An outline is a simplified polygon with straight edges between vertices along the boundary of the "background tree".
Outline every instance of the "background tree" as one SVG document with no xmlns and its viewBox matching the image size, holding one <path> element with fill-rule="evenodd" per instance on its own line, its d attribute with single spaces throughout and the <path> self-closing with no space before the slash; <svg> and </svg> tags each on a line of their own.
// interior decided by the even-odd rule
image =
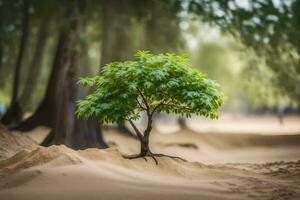
<svg viewBox="0 0 300 200">
<path fill-rule="evenodd" d="M 107 147 L 101 136 L 101 132 L 99 124 L 93 120 L 85 121 L 74 118 L 75 101 L 85 92 L 76 86 L 76 80 L 80 71 L 79 67 L 80 63 L 81 51 L 81 42 L 80 34 L 84 32 L 85 26 L 83 19 L 86 7 L 85 1 L 76 1 L 64 1 L 64 6 L 59 10 L 61 14 L 59 26 L 59 34 L 53 66 L 44 98 L 34 114 L 20 125 L 17 129 L 22 130 L 29 130 L 39 125 L 45 125 L 51 127 L 51 132 L 41 144 L 47 146 L 53 144 L 64 144 L 75 149 L 80 149 L 90 147 Z"/>
<path fill-rule="evenodd" d="M 29 0 L 25 0 L 21 3 L 23 3 L 23 10 L 22 25 L 22 29 L 20 41 L 20 45 L 18 55 L 16 60 L 14 76 L 13 81 L 12 95 L 10 105 L 7 111 L 4 115 L 1 120 L 2 123 L 7 125 L 10 124 L 17 124 L 21 121 L 22 117 L 22 113 L 20 105 L 20 102 L 18 101 L 18 97 L 20 85 L 20 76 L 23 59 L 27 44 L 27 40 L 29 31 L 29 12 L 30 4 Z"/>
<path fill-rule="evenodd" d="M 90 147 L 105 147 L 106 145 L 101 137 L 101 133 L 100 126 L 93 120 L 85 121 L 74 118 L 74 112 L 76 107 L 75 103 L 76 99 L 80 97 L 81 91 L 74 85 L 78 76 L 80 52 L 79 42 L 80 40 L 80 32 L 84 29 L 82 21 L 80 21 L 80 15 L 84 14 L 86 3 L 85 1 L 73 1 L 70 6 L 70 10 L 66 10 L 66 19 L 67 25 L 62 30 L 61 36 L 63 43 L 58 65 L 59 65 L 61 72 L 58 76 L 58 80 L 55 84 L 56 96 L 55 100 L 56 112 L 54 115 L 54 125 L 52 131 L 43 143 L 44 145 L 59 144 L 63 144 L 76 149 L 80 149 Z"/>
<path fill-rule="evenodd" d="M 203 20 L 219 27 L 225 32 L 230 34 L 243 43 L 247 47 L 251 48 L 256 54 L 276 75 L 275 84 L 280 88 L 282 93 L 289 95 L 294 101 L 299 102 L 300 96 L 300 39 L 300 34 L 299 30 L 300 26 L 300 13 L 299 15 L 300 4 L 300 0 L 282 1 L 262 0 L 242 1 L 227 0 L 219 1 L 202 0 L 200 1 L 190 1 L 188 10 L 197 15 Z"/>
<path fill-rule="evenodd" d="M 10 111 L 17 109 L 12 109 L 11 103 L 6 113 L 7 117 L 2 118 L 2 121 L 7 121 L 6 124 L 11 128 L 18 126 L 25 113 L 36 107 L 35 104 L 39 103 L 40 90 L 44 88 L 43 84 L 47 69 L 44 62 L 46 55 L 53 53 L 49 51 L 49 38 L 52 26 L 51 14 L 50 10 L 55 6 L 54 2 L 44 1 L 44 2 L 28 0 L 18 0 L 13 2 L 5 1 L 0 1 L 1 17 L 0 40 L 5 43 L 2 60 L 3 67 L 0 71 L 1 80 L 0 89 L 0 99 L 2 103 L 7 101 L 4 94 L 9 90 L 13 90 L 13 88 L 18 88 L 18 94 L 15 101 L 18 102 L 19 109 L 14 114 Z M 8 84 L 9 82 L 13 82 L 16 72 L 13 61 L 17 61 L 16 57 L 20 58 L 16 52 L 20 52 L 20 42 L 22 38 L 24 39 L 23 42 L 27 45 L 23 46 L 24 50 L 22 54 L 22 60 L 18 74 L 18 87 L 14 84 Z M 27 12 L 31 23 L 28 23 L 27 38 L 23 37 L 25 16 L 23 11 L 26 1 L 28 5 Z M 14 100 L 12 95 L 10 101 Z"/>
<path fill-rule="evenodd" d="M 102 26 L 101 63 L 101 67 L 113 61 L 124 61 L 133 58 L 133 54 L 139 49 L 147 49 L 157 53 L 169 51 L 174 53 L 182 51 L 184 47 L 179 26 L 179 19 L 178 15 L 181 10 L 181 6 L 180 1 L 167 0 L 161 1 L 155 1 L 147 0 L 143 1 L 135 0 L 125 0 L 117 1 L 102 0 L 102 14 L 101 18 Z M 129 129 L 124 125 L 118 125 L 118 130 L 130 136 L 133 135 Z M 127 29 L 123 29 L 125 25 Z"/>
<path fill-rule="evenodd" d="M 44 58 L 46 55 L 47 45 L 49 41 L 51 29 L 53 27 L 52 22 L 53 13 L 51 11 L 55 5 L 53 3 L 37 1 L 33 3 L 32 7 L 35 11 L 31 16 L 32 20 L 31 21 L 32 27 L 31 36 L 34 40 L 32 44 L 28 50 L 32 50 L 32 54 L 31 51 L 27 52 L 28 57 L 30 57 L 27 62 L 25 66 L 27 73 L 23 71 L 23 84 L 24 86 L 20 95 L 19 99 L 22 109 L 22 114 L 32 108 L 32 103 L 35 96 L 34 94 L 38 87 L 39 79 L 41 76 L 44 68 L 43 63 Z"/>
<path fill-rule="evenodd" d="M 1 49 L 1 66 L 0 71 L 1 69 L 0 78 L 0 89 L 11 94 L 12 86 L 11 82 L 13 82 L 13 78 L 14 74 L 13 74 L 16 68 L 16 57 L 18 57 L 19 47 L 20 49 L 20 43 L 23 31 L 23 23 L 24 11 L 25 5 L 23 1 L 18 0 L 13 2 L 5 1 L 1 1 L 0 6 L 0 44 L 2 44 Z M 13 57 L 15 59 L 9 59 Z M 11 96 L 10 94 L 6 96 Z"/>
<path fill-rule="evenodd" d="M 95 91 L 84 99 L 79 101 L 77 113 L 79 117 L 89 118 L 94 117 L 98 118 L 103 122 L 108 122 L 124 123 L 124 121 L 128 121 L 135 131 L 141 143 L 141 149 L 138 155 L 130 156 L 127 158 L 133 158 L 149 156 L 154 157 L 163 155 L 152 153 L 149 148 L 149 138 L 152 128 L 152 122 L 153 114 L 163 112 L 176 114 L 189 117 L 193 114 L 206 116 L 213 119 L 218 117 L 217 111 L 223 102 L 223 96 L 215 82 L 206 78 L 206 76 L 195 70 L 191 69 L 186 56 L 177 56 L 173 54 L 165 54 L 153 55 L 147 52 L 139 51 L 136 55 L 136 60 L 123 62 L 114 62 L 105 66 L 98 76 L 91 78 L 84 78 L 80 80 L 80 83 L 86 86 L 96 86 Z M 133 121 L 139 119 L 141 112 L 145 112 L 147 116 L 147 125 L 143 133 L 138 128 Z"/>
</svg>

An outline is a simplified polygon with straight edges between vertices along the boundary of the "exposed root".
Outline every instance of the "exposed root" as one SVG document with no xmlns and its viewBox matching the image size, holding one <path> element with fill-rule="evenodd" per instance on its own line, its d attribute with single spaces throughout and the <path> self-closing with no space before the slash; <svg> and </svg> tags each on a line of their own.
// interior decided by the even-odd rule
<svg viewBox="0 0 300 200">
<path fill-rule="evenodd" d="M 158 159 L 157 161 L 156 157 L 168 157 L 174 159 L 178 159 L 182 161 L 187 162 L 185 159 L 175 156 L 171 156 L 162 154 L 158 154 L 150 152 L 144 155 L 142 154 L 128 155 L 123 155 L 123 158 L 129 159 L 133 159 L 142 158 L 147 162 L 148 161 L 146 157 L 151 157 L 155 162 L 157 166 L 158 164 Z"/>
<path fill-rule="evenodd" d="M 150 154 L 152 155 L 148 155 L 155 161 L 156 165 L 158 165 L 158 161 L 157 160 L 153 154 Z"/>
<path fill-rule="evenodd" d="M 176 156 L 172 156 L 163 154 L 159 154 L 153 153 L 152 156 L 161 157 L 168 157 L 174 159 L 178 159 L 184 162 L 186 162 L 188 161 L 184 159 Z"/>
<path fill-rule="evenodd" d="M 133 159 L 142 158 L 147 162 L 146 156 L 144 156 L 140 154 L 136 154 L 132 155 L 122 155 L 122 157 L 126 159 L 131 159 L 129 160 Z"/>
</svg>

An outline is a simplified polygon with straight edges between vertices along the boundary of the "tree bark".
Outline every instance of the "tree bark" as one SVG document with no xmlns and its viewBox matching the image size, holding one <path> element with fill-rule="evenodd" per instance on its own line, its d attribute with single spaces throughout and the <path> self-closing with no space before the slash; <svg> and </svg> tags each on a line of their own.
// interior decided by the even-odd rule
<svg viewBox="0 0 300 200">
<path fill-rule="evenodd" d="M 141 145 L 140 143 L 141 146 L 140 151 L 140 155 L 143 156 L 150 155 L 151 153 L 149 146 L 149 138 L 150 132 L 146 134 L 145 132 L 144 135 L 142 139 L 140 141 Z"/>
<path fill-rule="evenodd" d="M 147 114 L 148 119 L 147 126 L 147 127 L 144 132 L 141 142 L 141 155 L 143 156 L 152 154 L 149 147 L 149 139 L 152 128 L 152 115 L 150 114 L 150 110 L 148 107 Z"/>
<path fill-rule="evenodd" d="M 3 45 L 1 39 L 0 40 L 0 72 L 2 68 L 2 64 L 3 52 Z"/>
<path fill-rule="evenodd" d="M 2 118 L 1 122 L 6 125 L 11 125 L 13 126 L 21 121 L 22 117 L 22 112 L 19 101 L 18 100 L 19 87 L 20 75 L 25 49 L 27 45 L 28 36 L 29 28 L 29 0 L 24 0 L 23 3 L 24 3 L 23 8 L 22 29 L 22 34 L 20 42 L 20 46 L 16 63 L 15 72 L 13 82 L 12 96 L 9 108 Z"/>
<path fill-rule="evenodd" d="M 65 37 L 67 37 L 65 33 L 60 33 L 58 40 L 57 46 L 52 69 L 49 80 L 48 81 L 47 88 L 44 97 L 42 101 L 33 115 L 19 125 L 16 129 L 20 130 L 21 131 L 28 131 L 38 126 L 46 126 L 53 129 L 54 125 L 56 112 L 56 101 L 55 101 L 58 88 L 60 87 L 59 84 L 59 78 L 61 73 L 62 75 L 63 71 L 63 67 L 61 67 L 61 59 L 62 55 L 64 52 L 64 48 L 67 38 Z"/>
<path fill-rule="evenodd" d="M 30 71 L 27 77 L 26 83 L 19 100 L 23 108 L 26 108 L 30 102 L 32 98 L 32 94 L 35 89 L 37 85 L 38 78 L 40 74 L 41 70 L 41 66 L 43 57 L 43 55 L 46 45 L 49 27 L 49 19 L 48 15 L 45 19 L 40 22 L 39 32 L 38 34 L 34 52 L 32 59 L 30 63 Z"/>
<path fill-rule="evenodd" d="M 75 1 L 72 15 L 68 17 L 69 19 L 69 28 L 63 30 L 63 42 L 62 51 L 59 55 L 59 60 L 58 64 L 60 68 L 60 72 L 55 83 L 54 82 L 56 95 L 54 99 L 55 113 L 53 128 L 50 134 L 43 143 L 43 145 L 48 146 L 54 144 L 64 144 L 75 149 L 83 149 L 92 147 L 101 148 L 107 147 L 101 135 L 100 123 L 93 119 L 87 120 L 78 119 L 75 115 L 76 101 L 83 96 L 81 92 L 76 85 L 76 81 L 78 80 L 78 72 L 80 53 L 80 42 L 79 35 L 81 30 L 82 30 L 79 12 L 79 4 L 83 2 Z"/>
</svg>

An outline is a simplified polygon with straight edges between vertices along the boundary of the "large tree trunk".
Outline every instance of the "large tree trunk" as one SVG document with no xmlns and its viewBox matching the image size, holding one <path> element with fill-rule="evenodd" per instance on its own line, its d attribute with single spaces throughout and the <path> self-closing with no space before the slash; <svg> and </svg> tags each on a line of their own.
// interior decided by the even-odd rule
<svg viewBox="0 0 300 200">
<path fill-rule="evenodd" d="M 22 33 L 18 55 L 16 63 L 15 72 L 13 82 L 12 96 L 9 108 L 2 118 L 1 122 L 6 125 L 11 125 L 13 126 L 21 121 L 22 117 L 22 112 L 19 101 L 18 102 L 19 85 L 21 68 L 24 54 L 27 44 L 29 28 L 29 0 L 24 0 L 23 3 L 24 3 L 23 8 L 22 29 Z"/>
<path fill-rule="evenodd" d="M 38 126 L 46 126 L 50 128 L 53 128 L 55 123 L 56 107 L 55 103 L 56 105 L 55 98 L 56 100 L 57 89 L 60 87 L 59 82 L 60 73 L 61 75 L 63 72 L 63 67 L 61 67 L 61 59 L 62 55 L 64 52 L 64 47 L 67 39 L 65 33 L 61 33 L 59 36 L 55 55 L 52 69 L 45 94 L 43 99 L 42 101 L 33 115 L 23 122 L 17 127 L 17 129 L 23 131 L 27 131 L 32 129 Z"/>
<path fill-rule="evenodd" d="M 97 148 L 106 146 L 102 139 L 100 134 L 101 130 L 99 125 L 96 120 L 85 120 L 77 119 L 75 115 L 76 104 L 76 100 L 80 97 L 78 88 L 76 86 L 76 81 L 78 78 L 77 74 L 78 60 L 79 56 L 78 52 L 72 52 L 71 58 L 66 57 L 62 66 L 64 70 L 59 81 L 60 88 L 58 89 L 56 102 L 58 107 L 57 108 L 60 112 L 56 113 L 55 125 L 47 140 L 45 140 L 43 144 L 46 146 L 53 144 L 64 144 L 72 148 L 77 149 L 83 149 L 89 147 L 95 147 Z"/>
<path fill-rule="evenodd" d="M 78 80 L 78 69 L 80 53 L 79 38 L 81 28 L 80 18 L 78 15 L 78 11 L 79 1 L 75 1 L 76 3 L 72 16 L 69 16 L 69 27 L 66 32 L 64 28 L 61 38 L 63 44 L 62 51 L 59 55 L 59 62 L 58 62 L 60 70 L 59 76 L 56 77 L 55 87 L 56 93 L 54 100 L 55 110 L 55 118 L 51 133 L 48 136 L 42 144 L 46 146 L 54 144 L 64 144 L 75 149 L 82 149 L 91 147 L 102 148 L 108 147 L 103 140 L 101 134 L 100 124 L 95 120 L 84 120 L 78 119 L 75 115 L 76 101 L 83 96 L 81 92 L 76 85 L 76 81 Z"/>
</svg>

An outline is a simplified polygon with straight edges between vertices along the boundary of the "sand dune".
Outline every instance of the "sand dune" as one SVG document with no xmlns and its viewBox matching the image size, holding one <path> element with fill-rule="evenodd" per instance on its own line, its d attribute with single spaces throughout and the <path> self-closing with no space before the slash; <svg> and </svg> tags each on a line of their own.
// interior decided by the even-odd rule
<svg viewBox="0 0 300 200">
<path fill-rule="evenodd" d="M 31 151 L 22 151 L 10 158 L 1 162 L 0 199 L 100 199 L 224 199 L 295 199 L 300 198 L 300 161 L 261 164 L 245 164 L 207 165 L 199 163 L 185 162 L 176 159 L 164 158 L 158 158 L 159 165 L 149 158 L 147 162 L 143 159 L 129 160 L 124 160 L 119 152 L 113 148 L 105 150 L 91 149 L 80 151 L 75 151 L 63 146 L 52 146 L 48 148 L 39 147 Z"/>
<path fill-rule="evenodd" d="M 15 200 L 46 200 L 61 199 L 65 200 L 100 199 L 110 200 L 115 199 L 173 199 L 256 199 L 300 199 L 300 177 L 299 136 L 278 136 L 240 135 L 235 134 L 222 137 L 218 134 L 198 134 L 191 130 L 182 130 L 173 134 L 160 134 L 155 129 L 151 139 L 151 147 L 153 151 L 180 156 L 190 161 L 187 162 L 166 157 L 158 158 L 158 165 L 150 158 L 145 159 L 125 160 L 121 154 L 137 153 L 139 146 L 135 139 L 119 134 L 115 130 L 107 128 L 103 130 L 106 141 L 114 147 L 103 150 L 95 149 L 80 150 L 76 151 L 63 146 L 40 147 L 26 137 L 1 131 L 3 142 L 7 141 L 5 148 L 0 148 L 1 159 L 0 166 L 0 199 Z M 18 145 L 9 144 L 17 141 Z"/>
<path fill-rule="evenodd" d="M 30 137 L 16 133 L 11 132 L 7 130 L 4 126 L 0 124 L 0 160 L 2 160 L 8 158 L 12 156 L 21 150 L 27 149 L 32 149 L 37 147 L 37 145 Z"/>
</svg>

